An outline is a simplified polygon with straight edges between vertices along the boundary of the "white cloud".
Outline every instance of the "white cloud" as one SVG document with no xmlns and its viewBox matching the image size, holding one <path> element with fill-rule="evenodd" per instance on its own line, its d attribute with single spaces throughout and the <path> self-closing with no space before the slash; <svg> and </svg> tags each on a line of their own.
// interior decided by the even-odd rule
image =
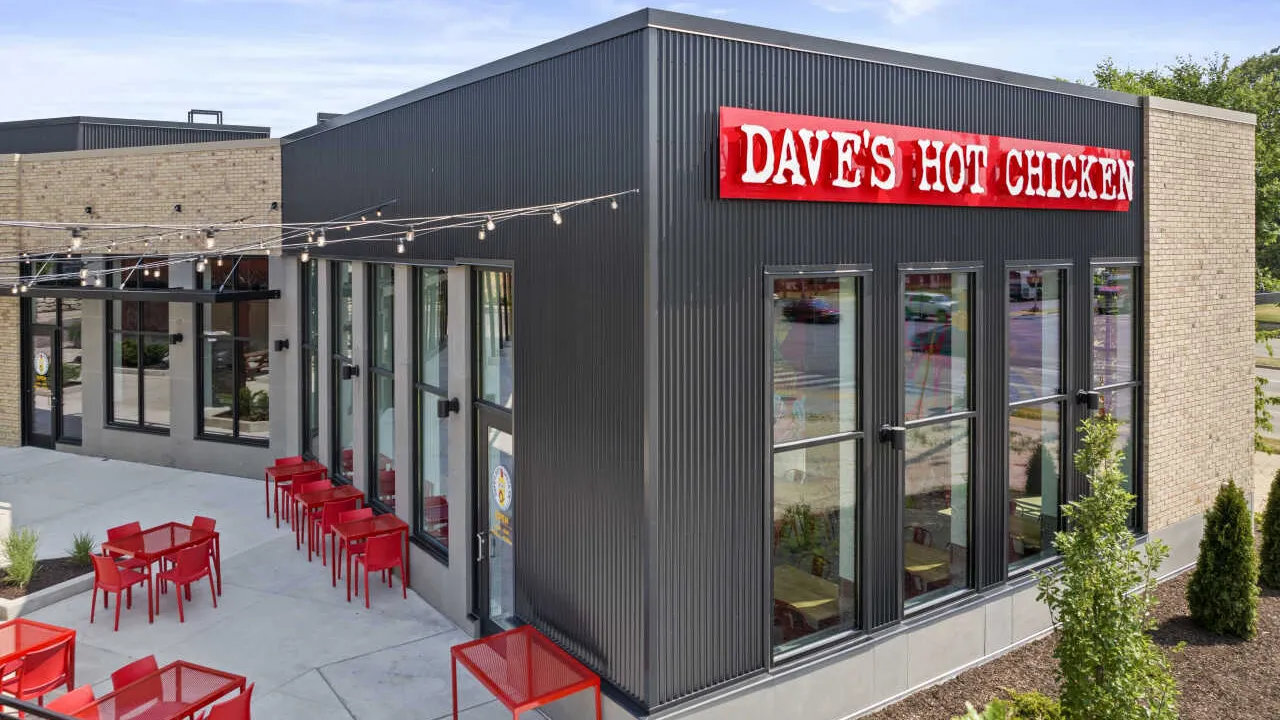
<svg viewBox="0 0 1280 720">
<path fill-rule="evenodd" d="M 932 12 L 943 4 L 943 0 L 815 0 L 815 5 L 832 13 L 860 13 L 867 12 L 880 14 L 893 23 L 900 24 Z"/>
</svg>

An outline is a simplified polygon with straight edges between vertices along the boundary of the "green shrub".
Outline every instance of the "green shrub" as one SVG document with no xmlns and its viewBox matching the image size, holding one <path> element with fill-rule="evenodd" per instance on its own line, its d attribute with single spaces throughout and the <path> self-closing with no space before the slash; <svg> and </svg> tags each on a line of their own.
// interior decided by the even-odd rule
<svg viewBox="0 0 1280 720">
<path fill-rule="evenodd" d="M 1052 454 L 1043 443 L 1038 443 L 1031 457 L 1026 466 L 1026 495 L 1033 497 L 1038 497 L 1042 496 L 1043 480 L 1048 478 L 1055 486 L 1057 482 L 1057 468 Z"/>
<path fill-rule="evenodd" d="M 1187 587 L 1187 597 L 1192 619 L 1198 624 L 1215 633 L 1249 639 L 1257 634 L 1258 578 L 1258 564 L 1253 539 L 1250 512 L 1242 489 L 1232 481 L 1220 488 L 1213 507 L 1206 514 L 1204 532 L 1200 543 L 1198 563 Z"/>
<path fill-rule="evenodd" d="M 1007 702 L 1000 700 L 993 700 L 981 711 L 976 710 L 971 703 L 966 702 L 967 711 L 965 715 L 959 716 L 952 720 L 1020 720 L 1013 712 L 1013 707 Z"/>
<path fill-rule="evenodd" d="M 1127 522 L 1136 498 L 1124 489 L 1123 455 L 1115 450 L 1118 424 L 1112 416 L 1103 414 L 1081 422 L 1082 447 L 1074 456 L 1075 464 L 1090 481 L 1090 493 L 1064 507 L 1069 529 L 1057 534 L 1054 543 L 1063 560 L 1059 571 L 1042 574 L 1039 580 L 1039 599 L 1047 604 L 1060 631 L 1054 655 L 1058 660 L 1062 716 L 1070 720 L 1175 720 L 1177 691 L 1167 660 L 1148 633 L 1156 624 L 1151 612 L 1154 605 L 1155 575 L 1168 550 L 1162 543 L 1152 540 L 1140 551 Z"/>
<path fill-rule="evenodd" d="M 241 421 L 263 421 L 269 419 L 269 394 L 265 391 L 254 391 L 247 387 L 241 387 L 238 392 L 237 397 L 239 408 L 239 416 Z"/>
<path fill-rule="evenodd" d="M 1063 714 L 1058 700 L 1035 691 L 1023 693 L 1007 689 L 1013 709 L 1013 716 L 1019 720 L 1062 720 Z"/>
<path fill-rule="evenodd" d="M 38 532 L 30 528 L 22 528 L 11 532 L 4 540 L 0 541 L 9 561 L 9 565 L 5 571 L 5 582 L 12 586 L 23 588 L 27 586 L 34 575 L 37 568 L 37 561 L 36 554 L 38 543 Z"/>
<path fill-rule="evenodd" d="M 1278 470 L 1272 482 L 1263 516 L 1260 522 L 1262 537 L 1259 580 L 1262 585 L 1274 589 L 1280 589 L 1280 470 Z"/>
<path fill-rule="evenodd" d="M 74 536 L 72 547 L 67 551 L 69 556 L 75 564 L 82 566 L 90 566 L 95 543 L 95 539 L 91 533 L 79 533 Z"/>
</svg>

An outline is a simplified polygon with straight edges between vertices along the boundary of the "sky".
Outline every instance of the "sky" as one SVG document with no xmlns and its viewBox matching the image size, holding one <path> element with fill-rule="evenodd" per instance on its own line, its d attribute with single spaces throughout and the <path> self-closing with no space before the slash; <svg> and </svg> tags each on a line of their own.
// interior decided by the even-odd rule
<svg viewBox="0 0 1280 720">
<path fill-rule="evenodd" d="M 349 112 L 434 81 L 630 12 L 646 4 L 623 0 L 0 0 L 0 121 L 80 115 L 183 121 L 192 108 L 223 110 L 226 124 L 268 125 L 277 137 L 313 124 L 317 112 Z M 1095 64 L 1109 55 L 1122 67 L 1149 68 L 1170 64 L 1180 56 L 1203 57 L 1217 52 L 1239 59 L 1280 46 L 1280 3 L 1276 0 L 1079 0 L 1063 2 L 971 0 L 652 0 L 649 6 L 974 63 L 1043 76 L 1087 81 Z"/>
</svg>

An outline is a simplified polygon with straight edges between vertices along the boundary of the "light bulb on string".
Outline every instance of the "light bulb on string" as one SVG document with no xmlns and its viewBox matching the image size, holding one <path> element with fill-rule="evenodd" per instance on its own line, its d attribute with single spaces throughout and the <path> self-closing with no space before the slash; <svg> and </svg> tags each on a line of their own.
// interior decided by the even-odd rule
<svg viewBox="0 0 1280 720">
<path fill-rule="evenodd" d="M 397 243 L 397 253 L 404 254 L 406 250 L 403 240 Z"/>
<path fill-rule="evenodd" d="M 376 217 L 381 218 L 382 216 L 382 212 L 381 208 L 377 208 L 375 212 Z"/>
<path fill-rule="evenodd" d="M 318 247 L 324 247 L 326 244 L 326 237 L 323 228 L 318 235 L 316 243 Z"/>
<path fill-rule="evenodd" d="M 616 198 L 610 200 L 610 207 L 613 211 L 618 209 L 618 202 Z"/>
<path fill-rule="evenodd" d="M 409 229 L 405 234 L 404 238 L 406 242 L 413 242 L 415 237 L 415 232 L 413 229 Z"/>
<path fill-rule="evenodd" d="M 77 250 L 81 248 L 82 244 L 82 231 L 78 228 L 73 228 L 71 231 L 71 245 L 73 249 Z"/>
<path fill-rule="evenodd" d="M 87 267 L 85 268 L 80 268 L 79 275 L 82 280 L 88 278 L 89 271 Z"/>
<path fill-rule="evenodd" d="M 206 262 L 204 258 L 200 257 L 196 264 L 196 272 L 203 272 L 206 266 Z"/>
<path fill-rule="evenodd" d="M 490 218 L 486 218 L 485 230 L 490 231 L 494 231 L 496 227 L 494 221 Z"/>
<path fill-rule="evenodd" d="M 96 276 L 94 279 L 94 287 L 103 287 L 103 278 L 100 276 Z"/>
<path fill-rule="evenodd" d="M 309 261 L 310 257 L 309 251 L 303 250 L 300 255 L 300 263 L 306 263 Z"/>
<path fill-rule="evenodd" d="M 216 260 L 216 266 L 218 267 L 222 267 L 223 265 L 223 259 L 220 255 Z"/>
<path fill-rule="evenodd" d="M 314 243 L 315 235 L 314 231 L 308 231 L 307 239 L 306 241 L 308 245 Z"/>
<path fill-rule="evenodd" d="M 216 244 L 215 235 L 215 231 L 211 229 L 206 230 L 206 236 L 205 243 L 206 249 L 213 249 Z"/>
<path fill-rule="evenodd" d="M 19 290 L 17 285 L 13 285 L 15 286 L 11 286 L 11 294 L 15 294 L 14 295 L 18 294 Z"/>
<path fill-rule="evenodd" d="M 486 232 L 484 229 L 480 229 L 477 234 L 479 241 L 484 241 L 486 238 Z"/>
<path fill-rule="evenodd" d="M 562 224 L 563 221 L 558 209 L 554 209 L 552 216 L 552 220 L 554 224 L 558 225 Z"/>
<path fill-rule="evenodd" d="M 26 293 L 28 290 L 28 285 L 26 284 L 21 284 L 18 290 L 22 293 Z"/>
<path fill-rule="evenodd" d="M 349 232 L 351 231 L 351 225 L 346 225 L 345 228 L 346 231 Z"/>
<path fill-rule="evenodd" d="M 83 287 L 87 286 L 88 283 L 87 280 L 82 278 L 80 281 L 80 286 Z"/>
<path fill-rule="evenodd" d="M 362 214 L 360 219 L 361 219 L 362 222 L 366 222 L 367 220 L 367 216 Z"/>
</svg>

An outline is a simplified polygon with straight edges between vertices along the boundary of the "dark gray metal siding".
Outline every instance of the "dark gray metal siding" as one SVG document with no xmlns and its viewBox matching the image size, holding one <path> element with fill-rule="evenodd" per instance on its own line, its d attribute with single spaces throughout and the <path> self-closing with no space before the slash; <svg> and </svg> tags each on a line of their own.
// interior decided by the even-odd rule
<svg viewBox="0 0 1280 720">
<path fill-rule="evenodd" d="M 0 123 L 0 153 L 36 153 L 209 142 L 266 138 L 270 136 L 269 128 L 166 123 L 151 121 L 138 121 L 71 117 L 57 119 Z"/>
<path fill-rule="evenodd" d="M 87 123 L 81 126 L 81 145 L 78 149 L 89 150 L 98 149 L 241 140 L 270 137 L 269 131 L 252 131 L 228 129 L 215 126 L 198 127 L 188 126 L 173 126 L 161 127 L 140 125 Z"/>
<path fill-rule="evenodd" d="M 974 555 L 989 559 L 975 570 L 979 587 L 1003 579 L 1004 516 L 996 497 L 1003 495 L 1004 327 L 1005 261 L 1056 257 L 1085 263 L 1091 257 L 1141 255 L 1142 197 L 1125 213 L 1044 211 L 718 200 L 718 107 L 730 106 L 1130 149 L 1141 169 L 1141 117 L 1136 107 L 954 76 L 686 33 L 658 31 L 658 206 L 656 374 L 659 419 L 653 423 L 652 536 L 651 701 L 660 705 L 767 667 L 771 650 L 765 629 L 772 612 L 764 599 L 766 502 L 764 393 L 762 270 L 766 265 L 871 264 L 873 268 L 866 391 L 872 394 L 868 431 L 899 417 L 897 308 L 898 266 L 907 263 L 980 261 L 979 343 L 974 382 L 979 418 L 973 451 L 982 461 L 976 472 L 973 505 L 986 509 L 974 519 Z M 864 614 L 868 629 L 900 620 L 901 489 L 893 452 L 872 440 L 872 475 L 864 478 L 860 500 L 869 539 L 863 580 L 871 590 Z"/>
<path fill-rule="evenodd" d="M 643 355 L 643 195 L 623 198 L 616 212 L 603 203 L 567 212 L 560 227 L 544 216 L 505 222 L 482 243 L 471 229 L 419 235 L 404 255 L 396 255 L 394 244 L 332 244 L 313 255 L 395 261 L 488 258 L 514 261 L 516 362 L 515 440 L 517 512 L 514 525 L 519 615 L 548 634 L 633 698 L 643 700 L 646 665 L 644 638 L 642 422 Z M 388 215 L 401 217 L 526 206 L 639 188 L 643 180 L 644 59 L 641 33 L 634 33 L 460 87 L 285 144 L 281 154 L 285 221 L 323 221 L 391 200 Z"/>
<path fill-rule="evenodd" d="M 22 125 L 7 127 L 0 126 L 0 154 L 49 152 L 78 149 L 79 137 L 79 127 L 76 122 L 44 125 Z"/>
</svg>

